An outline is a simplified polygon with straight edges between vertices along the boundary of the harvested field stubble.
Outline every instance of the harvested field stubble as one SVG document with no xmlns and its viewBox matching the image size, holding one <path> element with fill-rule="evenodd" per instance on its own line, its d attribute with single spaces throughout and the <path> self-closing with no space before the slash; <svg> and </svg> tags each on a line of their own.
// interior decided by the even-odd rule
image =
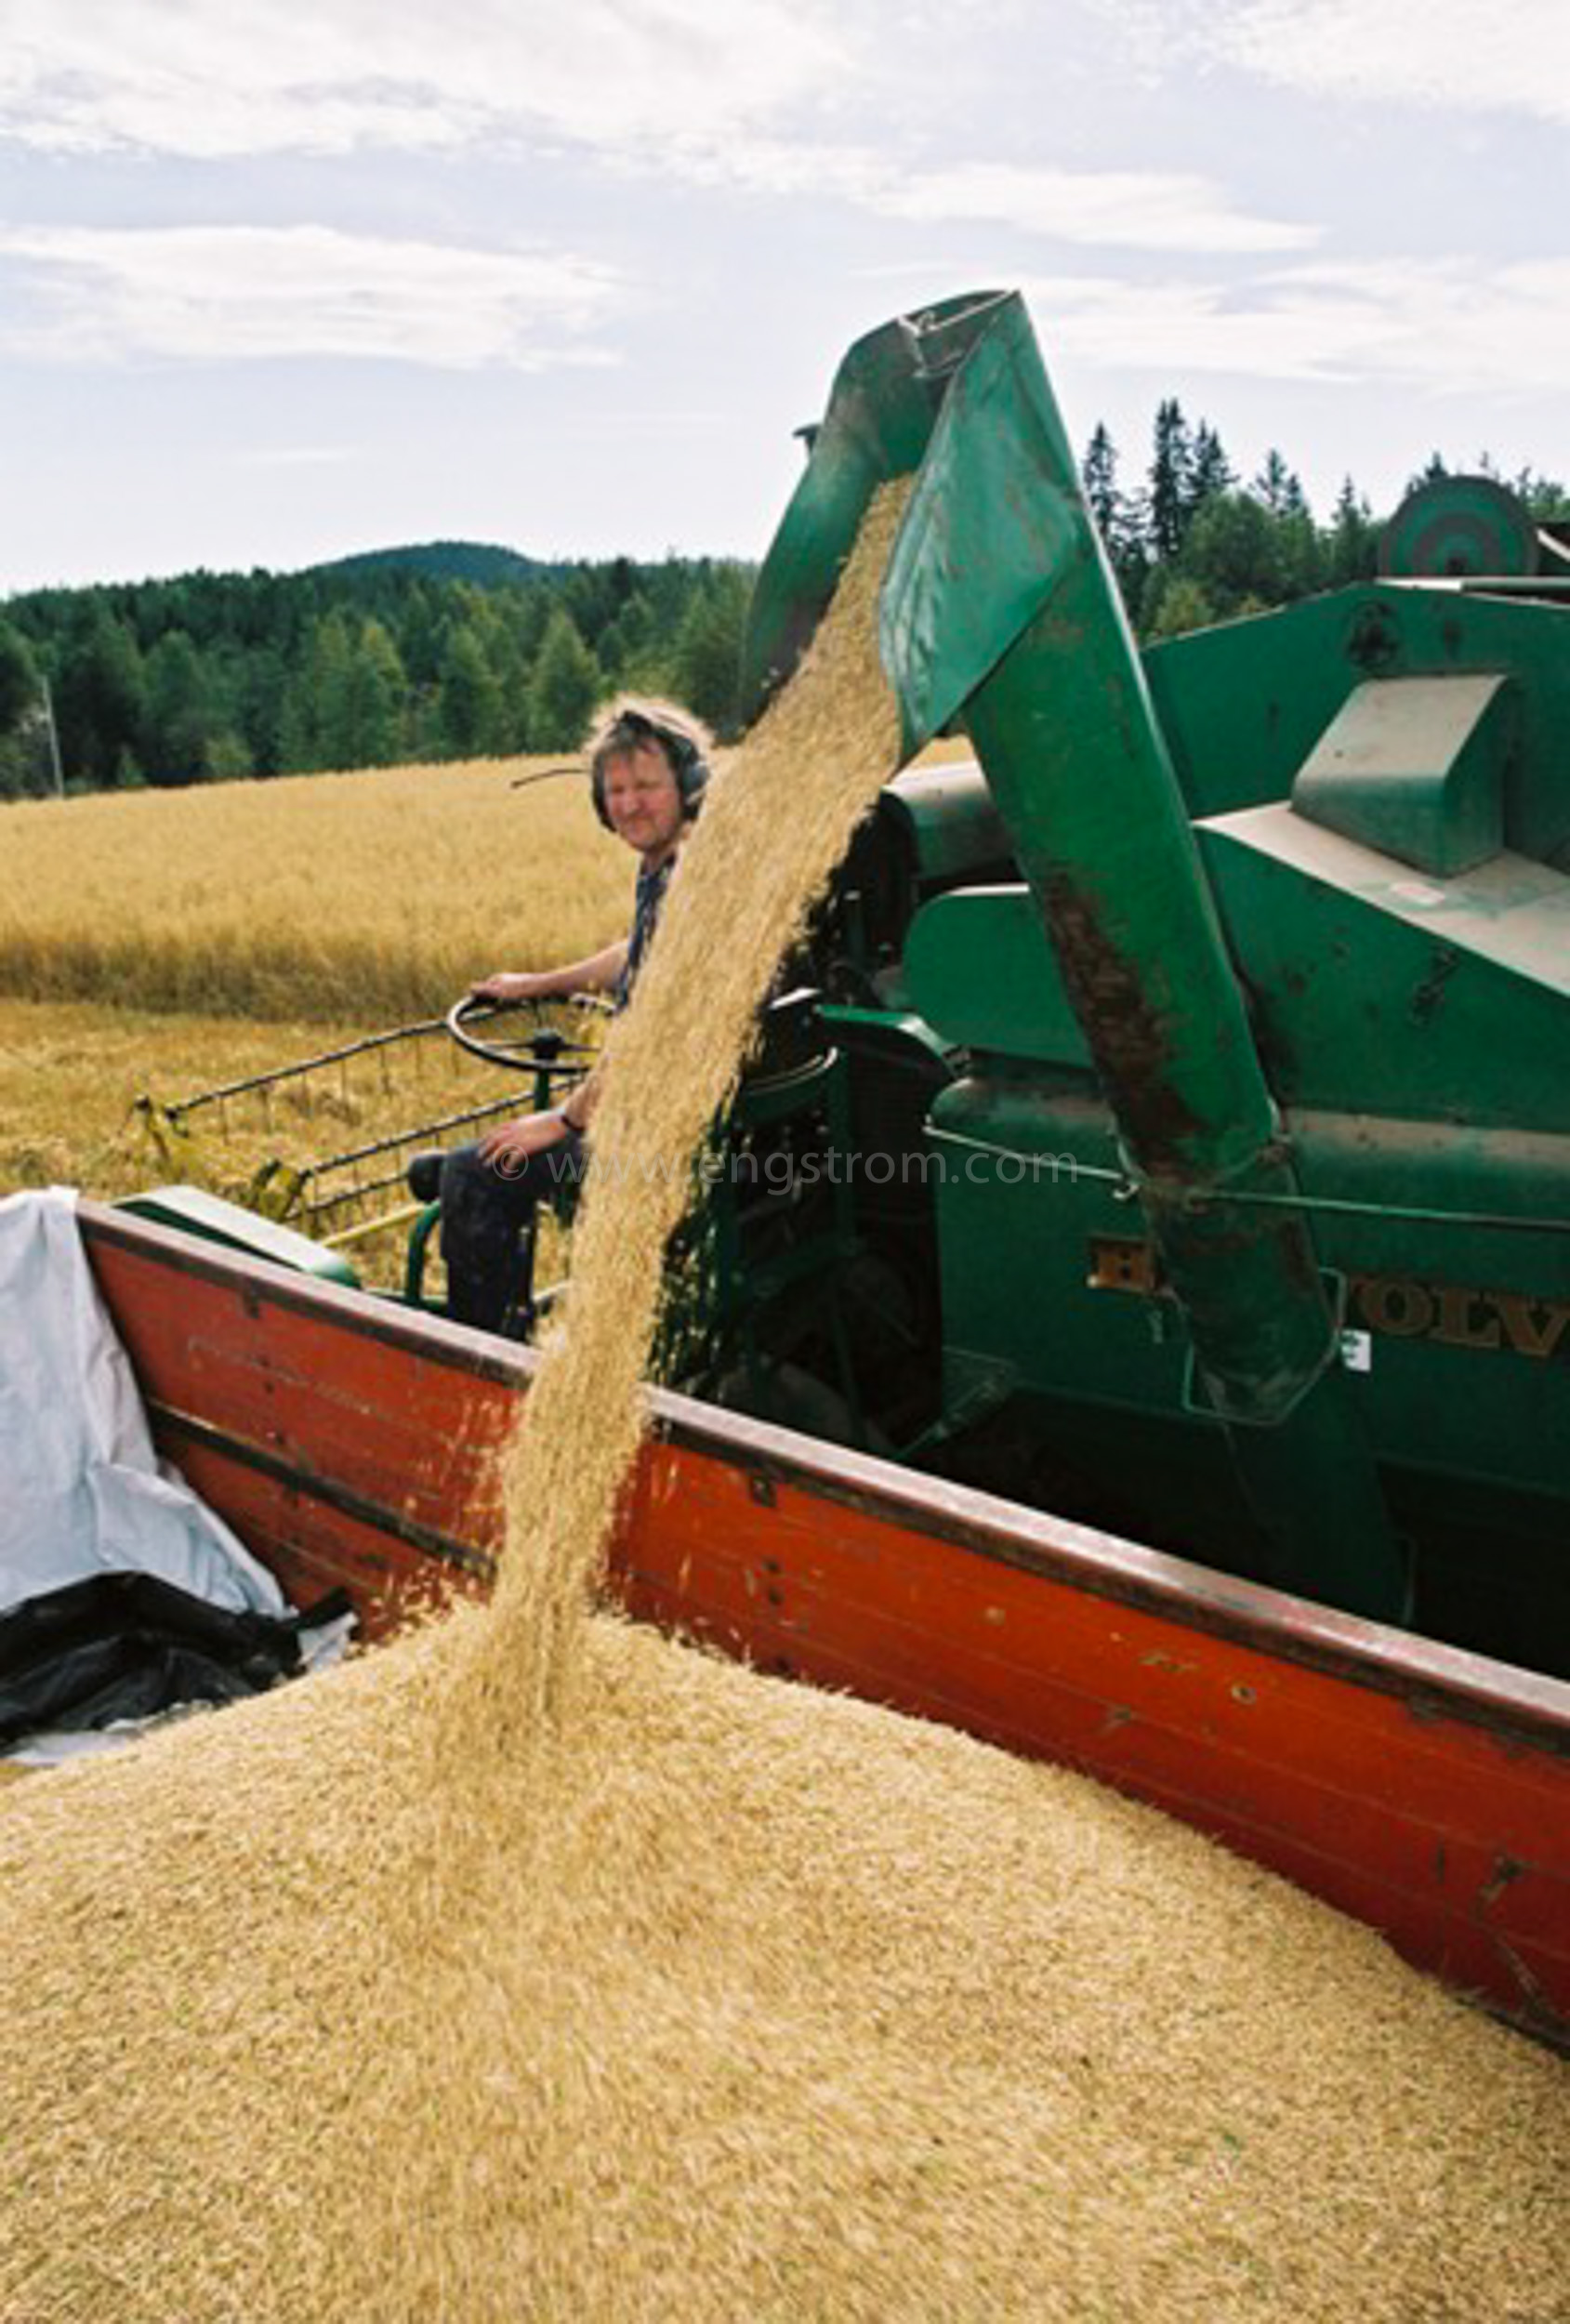
<svg viewBox="0 0 1570 2324">
<path fill-rule="evenodd" d="M 603 1169 L 580 1229 L 572 1330 L 533 1391 L 499 1598 L 339 1672 L 163 1736 L 138 1753 L 23 1785 L 0 1817 L 0 2317 L 6 2324 L 253 2323 L 640 2324 L 640 2319 L 938 2319 L 1560 2324 L 1570 2188 L 1566 2070 L 1403 1969 L 1378 1940 L 1165 1820 L 1071 1777 L 865 1707 L 770 1683 L 584 1609 L 630 1446 L 664 1213 L 602 1161 L 690 1137 L 729 1080 L 771 944 L 800 907 L 764 856 L 829 845 L 894 748 L 868 623 L 894 509 L 885 505 L 817 653 L 698 830 L 612 1065 L 597 1136 Z M 810 758 L 859 762 L 836 794 L 802 787 Z M 842 739 L 810 753 L 820 720 Z"/>
</svg>

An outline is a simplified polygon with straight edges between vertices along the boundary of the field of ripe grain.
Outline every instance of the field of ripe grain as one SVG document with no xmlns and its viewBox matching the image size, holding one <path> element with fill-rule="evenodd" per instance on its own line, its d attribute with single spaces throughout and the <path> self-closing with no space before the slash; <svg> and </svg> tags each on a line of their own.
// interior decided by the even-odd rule
<svg viewBox="0 0 1570 2324">
<path fill-rule="evenodd" d="M 438 1014 L 479 976 L 497 968 L 534 968 L 587 954 L 627 927 L 634 872 L 627 852 L 598 825 L 581 778 L 511 787 L 514 776 L 553 762 L 515 760 L 396 769 L 23 803 L 0 812 L 0 1193 L 57 1182 L 108 1198 L 176 1177 L 235 1194 L 270 1160 L 298 1167 L 402 1128 L 507 1095 L 526 1111 L 530 1085 L 465 1062 L 440 1038 L 295 1090 L 194 1116 L 195 1145 L 172 1156 L 156 1150 L 136 1102 L 147 1096 L 165 1108 L 199 1090 L 317 1053 L 346 1038 Z M 932 746 L 932 759 L 968 755 L 957 740 Z"/>
<path fill-rule="evenodd" d="M 567 778 L 513 790 L 511 781 L 530 761 L 488 761 L 22 803 L 3 812 L 5 877 L 0 894 L 0 996 L 36 1001 L 88 1001 L 125 1009 L 368 1026 L 434 1014 L 490 969 L 544 966 L 592 951 L 627 926 L 633 873 L 625 851 L 596 823 L 584 780 Z"/>
</svg>

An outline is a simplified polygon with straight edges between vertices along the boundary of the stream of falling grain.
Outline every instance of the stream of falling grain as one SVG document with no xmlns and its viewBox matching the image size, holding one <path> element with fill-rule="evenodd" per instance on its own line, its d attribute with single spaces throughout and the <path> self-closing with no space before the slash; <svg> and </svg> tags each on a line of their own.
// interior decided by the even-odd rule
<svg viewBox="0 0 1570 2324">
<path fill-rule="evenodd" d="M 691 1161 L 734 1086 L 753 1025 L 779 963 L 900 755 L 899 716 L 877 657 L 877 592 L 908 489 L 886 485 L 870 508 L 837 596 L 799 679 L 773 703 L 722 780 L 719 795 L 688 840 L 636 998 L 607 1043 L 588 1194 L 574 1238 L 570 1328 L 548 1346 L 508 1475 L 508 1557 L 468 1697 L 456 1706 L 465 1749 L 476 1717 L 489 1736 L 538 1735 L 547 1717 L 568 1717 L 586 1606 L 645 1418 L 642 1385 L 660 1299 L 665 1248 L 691 1196 Z"/>
<path fill-rule="evenodd" d="M 1379 1940 L 1178 1826 L 1080 1780 L 863 1705 L 764 1681 L 589 1608 L 610 1514 L 643 1424 L 640 1387 L 665 1238 L 685 1198 L 685 1159 L 727 1091 L 777 954 L 895 754 L 895 719 L 872 648 L 873 600 L 898 505 L 881 503 L 811 656 L 705 812 L 608 1067 L 566 1339 L 539 1372 L 511 1485 L 511 1538 L 499 1596 L 349 1668 L 20 1788 L 0 1814 L 0 2324 L 1566 2324 L 1570 2086 L 1565 2068 L 1405 1971 Z"/>
</svg>

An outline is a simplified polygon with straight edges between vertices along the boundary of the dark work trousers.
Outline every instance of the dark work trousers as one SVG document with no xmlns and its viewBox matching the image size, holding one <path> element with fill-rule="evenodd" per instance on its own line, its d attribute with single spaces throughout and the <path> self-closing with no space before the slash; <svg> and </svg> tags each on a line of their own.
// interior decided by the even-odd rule
<svg viewBox="0 0 1570 2324">
<path fill-rule="evenodd" d="M 556 1144 L 529 1157 L 508 1176 L 481 1159 L 476 1143 L 452 1151 L 443 1161 L 440 1186 L 442 1250 L 447 1272 L 449 1314 L 455 1320 L 498 1331 L 520 1289 L 526 1235 L 531 1280 L 535 1215 L 540 1203 L 549 1203 L 561 1186 L 580 1183 L 586 1168 L 585 1141 L 571 1130 Z"/>
</svg>

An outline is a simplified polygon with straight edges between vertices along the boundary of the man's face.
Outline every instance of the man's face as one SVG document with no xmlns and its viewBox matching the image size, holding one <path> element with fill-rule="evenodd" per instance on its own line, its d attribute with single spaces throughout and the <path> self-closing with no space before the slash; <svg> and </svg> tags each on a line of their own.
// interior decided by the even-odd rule
<svg viewBox="0 0 1570 2324">
<path fill-rule="evenodd" d="M 677 778 L 658 745 L 644 743 L 607 762 L 603 774 L 603 793 L 606 811 L 614 832 L 642 855 L 659 857 L 670 852 L 679 837 L 683 823 L 682 802 Z"/>
</svg>

